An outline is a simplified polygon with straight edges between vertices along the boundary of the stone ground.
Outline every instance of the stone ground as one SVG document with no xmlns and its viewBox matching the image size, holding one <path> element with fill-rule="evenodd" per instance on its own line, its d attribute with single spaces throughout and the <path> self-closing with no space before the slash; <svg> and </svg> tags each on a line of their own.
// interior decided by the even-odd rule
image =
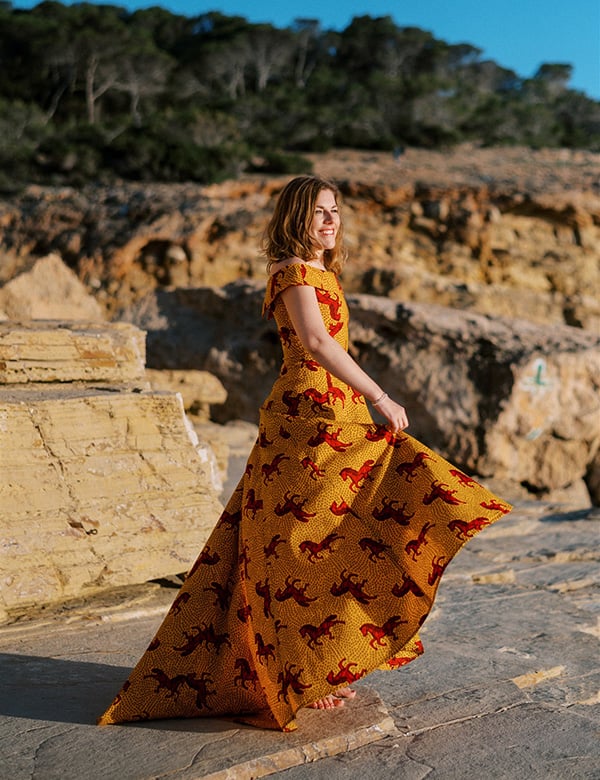
<svg viewBox="0 0 600 780">
<path fill-rule="evenodd" d="M 565 507 L 526 503 L 471 542 L 448 568 L 434 609 L 422 633 L 427 654 L 399 671 L 375 673 L 359 683 L 357 700 L 334 712 L 303 711 L 298 732 L 287 734 L 260 731 L 222 720 L 169 721 L 98 728 L 94 719 L 107 704 L 144 648 L 176 592 L 173 588 L 153 582 L 4 627 L 0 632 L 0 776 L 4 780 L 146 780 L 247 779 L 276 774 L 286 780 L 393 777 L 405 780 L 460 780 L 464 779 L 593 780 L 600 779 L 600 607 L 598 574 L 600 515 L 598 510 L 567 511 Z"/>
</svg>

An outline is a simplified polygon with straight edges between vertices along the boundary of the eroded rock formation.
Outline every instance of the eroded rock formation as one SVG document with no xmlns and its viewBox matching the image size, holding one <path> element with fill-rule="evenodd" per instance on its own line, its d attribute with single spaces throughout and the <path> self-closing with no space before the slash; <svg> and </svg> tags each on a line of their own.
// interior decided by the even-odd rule
<svg viewBox="0 0 600 780">
<path fill-rule="evenodd" d="M 600 443 L 600 336 L 569 326 L 544 327 L 525 320 L 500 318 L 420 303 L 400 303 L 377 296 L 350 295 L 352 352 L 371 375 L 408 407 L 411 423 L 410 432 L 469 472 L 523 489 L 522 495 L 573 499 L 584 505 L 590 501 L 583 480 L 591 471 Z M 133 320 L 148 331 L 148 360 L 153 367 L 207 370 L 219 377 L 228 391 L 228 401 L 219 409 L 220 418 L 242 417 L 254 421 L 279 367 L 280 355 L 278 338 L 272 323 L 259 319 L 263 285 L 243 280 L 220 289 L 206 288 L 160 291 L 141 302 Z M 223 312 L 227 312 L 228 327 L 223 329 Z"/>
<path fill-rule="evenodd" d="M 410 149 L 397 161 L 390 154 L 341 151 L 314 157 L 315 172 L 334 177 L 343 191 L 346 232 L 352 260 L 343 274 L 347 291 L 381 294 L 398 300 L 441 304 L 482 313 L 505 314 L 543 323 L 563 323 L 589 329 L 600 327 L 600 266 L 600 197 L 596 186 L 600 175 L 600 155 L 585 152 L 477 149 L 467 146 L 441 153 Z M 157 288 L 224 284 L 240 278 L 264 279 L 264 263 L 257 248 L 273 204 L 273 198 L 288 177 L 246 177 L 214 186 L 123 184 L 79 190 L 31 187 L 10 202 L 0 202 L 0 284 L 13 276 L 25 258 L 55 251 L 73 268 L 111 318 L 118 318 L 149 291 Z"/>
<path fill-rule="evenodd" d="M 0 319 L 24 320 L 29 319 L 59 319 L 95 321 L 102 321 L 106 318 L 104 311 L 73 271 L 66 266 L 56 253 L 38 259 L 32 258 L 20 265 L 13 276 L 0 288 Z"/>
<path fill-rule="evenodd" d="M 93 592 L 186 571 L 219 515 L 214 457 L 208 445 L 200 444 L 184 413 L 180 394 L 149 390 L 144 373 L 144 334 L 129 324 L 37 322 L 26 324 L 0 323 L 0 468 L 2 475 L 2 501 L 0 508 L 0 620 L 15 617 L 31 609 L 86 596 Z"/>
</svg>

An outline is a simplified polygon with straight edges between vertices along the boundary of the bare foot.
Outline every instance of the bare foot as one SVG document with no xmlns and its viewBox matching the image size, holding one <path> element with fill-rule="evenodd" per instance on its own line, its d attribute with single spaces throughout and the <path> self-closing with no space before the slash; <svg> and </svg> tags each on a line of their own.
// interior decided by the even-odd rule
<svg viewBox="0 0 600 780">
<path fill-rule="evenodd" d="M 328 709 L 333 709 L 344 705 L 344 701 L 331 694 L 330 694 L 308 705 L 307 704 L 308 708 L 325 710 Z"/>
<path fill-rule="evenodd" d="M 344 699 L 354 699 L 356 695 L 356 691 L 348 687 L 343 688 L 339 689 L 335 692 L 334 696 Z"/>
</svg>

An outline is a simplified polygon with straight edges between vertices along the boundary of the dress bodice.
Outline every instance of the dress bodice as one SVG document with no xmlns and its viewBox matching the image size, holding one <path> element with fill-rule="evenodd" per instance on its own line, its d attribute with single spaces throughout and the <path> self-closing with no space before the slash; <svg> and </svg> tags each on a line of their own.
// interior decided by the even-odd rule
<svg viewBox="0 0 600 780">
<path fill-rule="evenodd" d="M 288 287 L 303 285 L 313 287 L 327 331 L 344 349 L 348 350 L 348 308 L 342 289 L 336 276 L 332 271 L 322 270 L 304 263 L 294 263 L 276 272 L 269 278 L 263 308 L 264 315 L 275 320 L 283 352 L 283 359 L 280 373 L 269 396 L 263 405 L 265 409 L 291 417 L 318 417 L 372 423 L 364 397 L 344 382 L 333 376 L 316 361 L 304 347 L 295 331 L 280 293 Z"/>
</svg>

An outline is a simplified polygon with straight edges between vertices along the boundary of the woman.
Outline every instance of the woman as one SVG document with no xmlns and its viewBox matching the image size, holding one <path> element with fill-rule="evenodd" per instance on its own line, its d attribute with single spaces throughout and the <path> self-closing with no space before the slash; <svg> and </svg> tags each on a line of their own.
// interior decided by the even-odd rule
<svg viewBox="0 0 600 780">
<path fill-rule="evenodd" d="M 170 717 L 227 716 L 262 727 L 292 730 L 299 707 L 334 708 L 355 694 L 349 685 L 376 668 L 393 669 L 411 661 L 423 651 L 417 631 L 429 613 L 444 568 L 467 540 L 512 508 L 403 431 L 408 425 L 407 412 L 358 366 L 348 353 L 348 310 L 337 278 L 344 256 L 336 185 L 315 177 L 298 177 L 284 186 L 266 232 L 264 247 L 270 274 L 262 313 L 276 321 L 283 351 L 282 369 L 260 411 L 259 435 L 242 478 L 153 641 L 99 723 Z M 366 399 L 387 419 L 387 425 L 373 423 Z"/>
</svg>

